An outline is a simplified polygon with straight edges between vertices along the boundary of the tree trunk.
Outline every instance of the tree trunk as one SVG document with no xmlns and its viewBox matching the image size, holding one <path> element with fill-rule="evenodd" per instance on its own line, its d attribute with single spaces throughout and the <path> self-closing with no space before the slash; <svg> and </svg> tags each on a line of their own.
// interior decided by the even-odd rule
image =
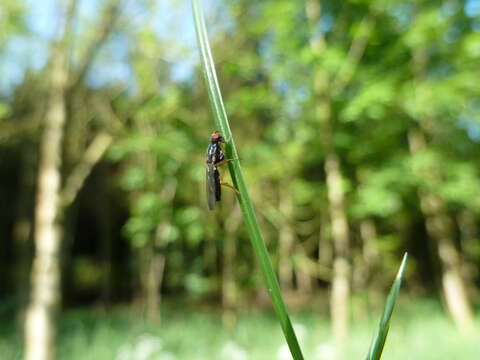
<svg viewBox="0 0 480 360">
<path fill-rule="evenodd" d="M 441 265 L 441 277 L 443 293 L 447 308 L 456 324 L 460 329 L 468 332 L 474 329 L 473 315 L 461 269 L 461 257 L 455 245 L 452 219 L 448 216 L 445 203 L 438 195 L 432 193 L 426 189 L 419 188 L 419 193 L 421 208 L 425 218 L 427 230 L 430 239 L 434 241 L 435 245 Z M 414 156 L 427 148 L 426 140 L 423 134 L 419 129 L 409 131 L 409 143 L 410 151 Z M 432 175 L 432 169 L 413 169 L 418 172 L 418 176 L 422 176 L 428 180 Z"/>
<path fill-rule="evenodd" d="M 361 251 L 356 268 L 354 279 L 353 281 L 356 289 L 368 289 L 373 269 L 378 260 L 378 251 L 373 243 L 377 236 L 377 232 L 375 222 L 371 219 L 367 218 L 360 221 L 360 234 L 362 246 Z"/>
<path fill-rule="evenodd" d="M 160 306 L 161 298 L 160 291 L 163 280 L 163 277 L 165 265 L 165 255 L 153 244 L 152 244 L 146 279 L 146 311 L 147 319 L 153 323 L 158 322 L 160 318 Z"/>
<path fill-rule="evenodd" d="M 349 306 L 350 286 L 349 282 L 350 274 L 350 266 L 348 258 L 349 246 L 349 231 L 348 224 L 344 207 L 344 195 L 342 187 L 342 180 L 339 159 L 335 154 L 331 153 L 326 158 L 325 169 L 327 176 L 327 187 L 329 203 L 329 209 L 334 249 L 334 255 L 332 285 L 331 301 L 330 306 L 332 319 L 333 335 L 339 349 L 346 341 L 348 333 L 349 315 Z"/>
<path fill-rule="evenodd" d="M 479 295 L 478 291 L 475 285 L 475 280 L 479 274 L 479 270 L 476 265 L 476 261 L 479 257 L 475 255 L 475 250 L 477 243 L 478 245 L 479 237 L 476 219 L 476 215 L 471 209 L 464 209 L 456 218 L 460 233 L 460 252 L 464 255 L 462 273 L 464 279 L 466 279 L 466 286 L 468 286 L 468 296 L 474 301 L 478 299 Z"/>
<path fill-rule="evenodd" d="M 333 258 L 333 250 L 331 240 L 329 234 L 329 220 L 327 212 L 323 212 L 320 216 L 320 227 L 318 231 L 319 232 L 318 241 L 319 242 L 318 247 L 318 261 L 319 267 L 324 268 L 330 268 L 332 267 L 331 263 Z"/>
<path fill-rule="evenodd" d="M 461 330 L 469 331 L 473 330 L 474 324 L 472 311 L 461 269 L 461 257 L 454 244 L 451 218 L 446 214 L 443 201 L 438 197 L 432 194 L 421 194 L 421 206 L 426 218 L 427 230 L 431 238 L 436 240 L 438 253 L 442 268 L 442 282 L 444 297 L 448 308 L 455 322 Z"/>
<path fill-rule="evenodd" d="M 313 73 L 313 96 L 316 100 L 315 113 L 320 126 L 321 135 L 326 155 L 325 165 L 326 181 L 334 254 L 332 284 L 330 303 L 330 309 L 332 320 L 332 331 L 339 358 L 343 357 L 343 349 L 347 339 L 349 322 L 350 266 L 348 257 L 349 243 L 349 229 L 345 209 L 342 185 L 341 163 L 332 140 L 334 134 L 331 101 L 328 90 L 338 84 L 332 84 L 329 74 L 318 66 Z M 305 9 L 312 33 L 310 40 L 310 47 L 313 53 L 320 54 L 326 46 L 324 37 L 316 29 L 320 20 L 321 10 L 320 2 L 313 0 L 308 0 Z M 356 51 L 354 60 L 358 62 L 363 50 Z"/>
<path fill-rule="evenodd" d="M 280 194 L 280 200 L 279 209 L 286 221 L 282 221 L 282 224 L 279 230 L 278 251 L 279 261 L 278 259 L 279 280 L 282 291 L 286 293 L 291 293 L 293 288 L 293 277 L 292 258 L 292 254 L 294 239 L 294 235 L 292 230 L 290 220 L 291 222 L 293 211 L 291 197 L 284 194 Z"/>
<path fill-rule="evenodd" d="M 242 218 L 239 206 L 235 205 L 234 212 L 233 210 L 229 217 L 225 222 L 225 237 L 222 260 L 222 306 L 223 310 L 222 319 L 223 323 L 227 325 L 232 325 L 235 320 L 234 310 L 236 306 L 237 300 L 235 281 L 235 272 L 236 234 L 241 223 Z"/>
<path fill-rule="evenodd" d="M 164 274 L 166 258 L 165 254 L 167 247 L 167 241 L 163 238 L 167 235 L 165 230 L 172 220 L 173 213 L 173 209 L 171 209 L 165 219 L 157 226 L 151 246 L 150 251 L 150 256 L 147 273 L 146 294 L 146 310 L 148 319 L 152 322 L 158 322 L 160 318 L 161 290 Z M 159 196 L 168 204 L 172 202 L 175 196 L 177 188 L 177 178 L 173 176 L 167 179 L 165 184 Z M 154 159 L 150 159 L 154 163 Z"/>
<path fill-rule="evenodd" d="M 360 232 L 362 239 L 362 255 L 365 262 L 369 268 L 378 260 L 378 250 L 375 245 L 374 242 L 377 236 L 377 231 L 375 223 L 372 219 L 363 219 L 360 224 Z"/>
<path fill-rule="evenodd" d="M 296 269 L 295 273 L 295 277 L 297 282 L 297 292 L 302 295 L 306 297 L 310 296 L 313 291 L 314 287 L 313 280 L 309 273 L 305 270 L 304 270 L 302 266 L 298 266 Z"/>
<path fill-rule="evenodd" d="M 73 16 L 75 1 L 69 0 L 67 18 L 63 32 L 63 38 L 54 48 L 51 60 L 50 87 L 51 91 L 45 121 L 45 126 L 41 142 L 37 200 L 35 208 L 35 253 L 32 267 L 31 280 L 31 299 L 26 313 L 25 332 L 25 360 L 47 360 L 55 358 L 55 318 L 60 302 L 60 242 L 61 236 L 58 222 L 60 205 L 61 169 L 62 140 L 66 118 L 65 103 L 65 89 L 67 81 L 67 33 Z"/>
</svg>

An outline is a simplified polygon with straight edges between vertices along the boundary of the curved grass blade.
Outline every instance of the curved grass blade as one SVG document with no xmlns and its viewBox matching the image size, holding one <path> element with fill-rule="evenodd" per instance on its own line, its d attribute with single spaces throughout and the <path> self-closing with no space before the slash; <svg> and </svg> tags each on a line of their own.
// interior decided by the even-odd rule
<svg viewBox="0 0 480 360">
<path fill-rule="evenodd" d="M 216 125 L 226 139 L 225 152 L 228 158 L 237 160 L 230 161 L 228 165 L 233 184 L 238 191 L 237 196 L 254 251 L 261 268 L 268 292 L 272 300 L 273 305 L 291 353 L 295 360 L 304 359 L 302 354 L 280 291 L 279 285 L 268 254 L 248 191 L 240 164 L 237 152 L 220 91 L 209 44 L 202 10 L 197 0 L 192 0 L 193 13 L 197 37 L 207 89 Z"/>
<path fill-rule="evenodd" d="M 402 262 L 387 299 L 386 304 L 378 329 L 377 334 L 369 350 L 366 360 L 379 360 L 381 356 L 389 329 L 389 324 L 390 320 L 394 307 L 401 285 L 406 264 L 407 263 L 408 253 L 405 253 Z"/>
</svg>

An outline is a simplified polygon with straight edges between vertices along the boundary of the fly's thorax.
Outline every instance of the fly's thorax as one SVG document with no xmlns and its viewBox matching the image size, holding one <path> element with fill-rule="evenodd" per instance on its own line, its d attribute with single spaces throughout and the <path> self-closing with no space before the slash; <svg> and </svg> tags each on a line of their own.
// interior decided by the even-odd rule
<svg viewBox="0 0 480 360">
<path fill-rule="evenodd" d="M 215 159 L 216 149 L 216 144 L 212 143 L 208 146 L 206 153 L 206 162 L 209 163 L 214 163 Z"/>
</svg>

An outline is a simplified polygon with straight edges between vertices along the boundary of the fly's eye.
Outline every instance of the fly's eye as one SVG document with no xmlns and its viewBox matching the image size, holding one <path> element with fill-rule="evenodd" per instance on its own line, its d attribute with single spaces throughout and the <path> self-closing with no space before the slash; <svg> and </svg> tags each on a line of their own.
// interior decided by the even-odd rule
<svg viewBox="0 0 480 360">
<path fill-rule="evenodd" d="M 214 142 L 224 142 L 224 139 L 222 135 L 217 131 L 216 131 L 211 134 L 211 141 Z"/>
</svg>

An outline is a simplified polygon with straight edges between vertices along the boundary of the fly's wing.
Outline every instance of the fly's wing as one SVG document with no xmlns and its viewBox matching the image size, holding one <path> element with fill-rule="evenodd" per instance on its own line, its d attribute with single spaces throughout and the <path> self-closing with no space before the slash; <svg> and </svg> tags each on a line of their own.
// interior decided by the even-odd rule
<svg viewBox="0 0 480 360">
<path fill-rule="evenodd" d="M 211 164 L 207 164 L 206 167 L 206 184 L 207 202 L 209 210 L 213 210 L 215 206 L 216 202 L 216 192 L 215 173 L 215 169 L 213 165 Z"/>
<path fill-rule="evenodd" d="M 221 199 L 221 183 L 219 171 L 216 167 L 214 171 L 215 187 L 215 195 L 216 201 L 220 201 Z"/>
</svg>

